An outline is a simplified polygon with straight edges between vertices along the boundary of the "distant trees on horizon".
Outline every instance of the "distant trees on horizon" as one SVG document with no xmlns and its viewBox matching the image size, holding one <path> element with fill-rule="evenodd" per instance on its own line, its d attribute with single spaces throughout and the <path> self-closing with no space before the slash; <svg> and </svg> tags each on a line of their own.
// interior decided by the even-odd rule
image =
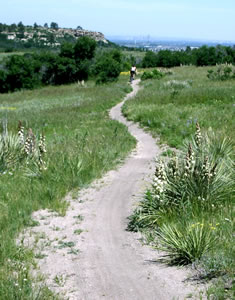
<svg viewBox="0 0 235 300">
<path fill-rule="evenodd" d="M 235 46 L 232 47 L 228 46 L 217 45 L 216 47 L 209 47 L 205 45 L 197 49 L 192 49 L 188 47 L 184 50 L 179 51 L 161 50 L 156 53 L 151 51 L 147 51 L 143 59 L 142 63 L 142 67 L 146 68 L 149 67 L 164 67 L 168 68 L 183 65 L 208 66 L 212 66 L 217 64 L 221 64 L 228 63 L 235 64 Z"/>
</svg>

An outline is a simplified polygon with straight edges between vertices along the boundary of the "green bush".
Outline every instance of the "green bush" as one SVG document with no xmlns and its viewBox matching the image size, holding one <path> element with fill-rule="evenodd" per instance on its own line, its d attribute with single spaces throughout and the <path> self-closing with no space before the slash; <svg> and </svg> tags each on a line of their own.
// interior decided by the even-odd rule
<svg viewBox="0 0 235 300">
<path fill-rule="evenodd" d="M 86 59 L 90 60 L 91 59 L 94 57 L 97 44 L 95 40 L 89 37 L 85 36 L 78 39 L 74 47 L 74 56 L 77 61 L 82 61 Z"/>
<path fill-rule="evenodd" d="M 78 39 L 75 45 L 68 43 L 64 43 L 62 46 L 59 54 L 43 52 L 44 53 L 25 54 L 24 56 L 16 55 L 9 56 L 3 63 L 2 67 L 4 71 L 0 70 L 0 91 L 1 93 L 23 89 L 32 89 L 39 86 L 51 84 L 56 85 L 71 83 L 73 83 L 79 80 L 87 80 L 90 73 L 91 61 L 95 54 L 96 45 L 96 41 L 88 37 L 83 37 Z M 117 53 L 113 53 L 113 57 L 116 62 L 120 59 Z"/>
<path fill-rule="evenodd" d="M 121 53 L 117 50 L 109 52 L 106 53 L 106 52 L 101 55 L 97 61 L 94 69 L 94 73 L 97 77 L 96 84 L 111 82 L 117 80 L 121 71 L 122 65 L 121 57 Z"/>
<path fill-rule="evenodd" d="M 229 65 L 225 64 L 227 65 L 219 65 L 215 71 L 210 69 L 208 72 L 207 77 L 211 80 L 222 80 L 222 81 L 231 79 L 235 79 L 235 67 L 233 65 Z"/>
<path fill-rule="evenodd" d="M 141 80 L 154 79 L 160 79 L 166 75 L 162 72 L 156 69 L 153 70 L 148 72 L 145 71 L 142 75 L 141 78 Z"/>
</svg>

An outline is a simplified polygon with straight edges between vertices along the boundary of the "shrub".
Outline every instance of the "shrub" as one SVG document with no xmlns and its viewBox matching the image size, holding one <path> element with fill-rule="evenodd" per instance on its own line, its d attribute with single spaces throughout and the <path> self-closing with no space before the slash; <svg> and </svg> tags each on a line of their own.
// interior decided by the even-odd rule
<svg viewBox="0 0 235 300">
<path fill-rule="evenodd" d="M 6 76 L 5 83 L 9 90 L 13 91 L 24 88 L 25 89 L 30 89 L 35 88 L 35 87 L 40 85 L 40 80 L 39 67 L 35 60 L 33 60 L 31 56 L 23 55 L 25 56 L 13 55 L 6 60 L 5 66 L 6 72 Z"/>
<path fill-rule="evenodd" d="M 97 75 L 97 79 L 96 82 L 97 84 L 111 82 L 117 80 L 117 79 L 120 74 L 122 65 L 121 62 L 121 57 L 118 53 L 120 52 L 116 50 L 108 53 L 103 53 L 99 58 L 96 63 L 94 71 L 95 75 Z"/>
<path fill-rule="evenodd" d="M 141 80 L 154 79 L 160 79 L 166 75 L 162 72 L 156 69 L 152 70 L 154 71 L 146 72 L 146 71 L 142 74 L 141 79 Z"/>
<path fill-rule="evenodd" d="M 27 134 L 24 133 L 24 128 L 21 124 L 21 122 L 19 122 L 18 134 L 8 133 L 6 127 L 4 131 L 0 136 L 0 174 L 11 173 L 21 168 L 25 168 L 25 174 L 34 176 L 39 174 L 41 171 L 46 169 L 45 156 L 46 151 L 45 142 L 45 137 L 41 134 L 38 140 L 30 128 Z"/>
<path fill-rule="evenodd" d="M 157 65 L 157 54 L 155 54 L 155 53 L 151 51 L 147 51 L 147 52 L 144 57 L 142 63 L 143 68 L 145 68 L 156 67 Z"/>
<path fill-rule="evenodd" d="M 198 206 L 210 208 L 212 206 L 220 205 L 231 193 L 233 189 L 234 169 L 234 164 L 232 160 L 233 150 L 233 146 L 229 140 L 225 138 L 221 139 L 217 137 L 211 132 L 202 136 L 200 130 L 199 124 L 197 124 L 197 130 L 195 135 L 190 142 L 185 143 L 181 156 L 173 158 L 166 165 L 161 162 L 157 165 L 155 175 L 155 182 L 153 186 L 153 192 L 158 200 L 160 198 L 161 205 L 168 206 L 178 206 L 185 205 L 196 202 Z M 162 193 L 159 194 L 158 180 L 163 180 Z M 165 174 L 162 177 L 161 173 Z"/>
<path fill-rule="evenodd" d="M 195 135 L 190 142 L 185 143 L 184 147 L 181 154 L 172 158 L 166 162 L 160 161 L 157 162 L 156 168 L 151 190 L 147 192 L 145 199 L 141 202 L 139 207 L 131 218 L 129 229 L 136 230 L 140 228 L 153 227 L 157 225 L 161 225 L 161 219 L 163 216 L 170 215 L 172 211 L 179 211 L 186 210 L 193 207 L 202 210 L 214 210 L 226 201 L 233 192 L 234 184 L 234 163 L 232 159 L 233 155 L 233 146 L 229 140 L 225 138 L 221 139 L 217 137 L 211 132 L 202 136 L 200 130 L 199 124 L 197 124 L 197 130 Z"/>
<path fill-rule="evenodd" d="M 235 67 L 232 65 L 224 64 L 226 65 L 220 65 L 218 66 L 216 71 L 210 69 L 208 72 L 207 77 L 211 80 L 222 80 L 222 81 L 231 79 L 235 79 Z"/>
<path fill-rule="evenodd" d="M 79 61 L 87 59 L 89 60 L 93 58 L 95 54 L 95 51 L 97 44 L 95 40 L 89 37 L 85 36 L 84 37 L 80 37 L 77 41 L 74 47 L 74 55 L 75 59 Z"/>
<path fill-rule="evenodd" d="M 167 253 L 165 256 L 171 263 L 184 264 L 191 263 L 199 259 L 206 253 L 211 250 L 215 246 L 216 238 L 213 231 L 216 230 L 216 227 L 199 222 L 194 224 L 188 224 L 182 228 L 176 225 L 169 225 L 164 224 L 157 233 L 158 240 L 158 244 L 157 248 L 166 252 Z"/>
<path fill-rule="evenodd" d="M 188 81 L 171 80 L 164 83 L 164 88 L 169 89 L 172 97 L 174 98 L 176 96 L 180 93 L 183 89 L 188 88 L 192 85 L 192 81 L 186 80 Z"/>
</svg>

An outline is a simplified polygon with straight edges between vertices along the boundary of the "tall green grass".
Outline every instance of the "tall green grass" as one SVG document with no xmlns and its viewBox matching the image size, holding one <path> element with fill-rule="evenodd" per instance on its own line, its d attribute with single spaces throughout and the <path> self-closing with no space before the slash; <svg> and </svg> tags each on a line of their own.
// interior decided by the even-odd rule
<svg viewBox="0 0 235 300">
<path fill-rule="evenodd" d="M 207 78 L 207 67 L 181 67 L 172 69 L 173 74 L 165 77 L 160 80 L 149 80 L 142 83 L 144 89 L 138 93 L 134 101 L 128 102 L 124 105 L 123 111 L 127 118 L 139 123 L 143 126 L 149 128 L 153 135 L 160 137 L 160 141 L 174 147 L 180 147 L 184 139 L 188 138 L 193 134 L 196 122 L 199 122 L 203 130 L 207 130 L 211 127 L 217 133 L 228 136 L 235 140 L 235 87 L 234 80 L 222 81 L 212 81 Z M 174 80 L 180 82 L 186 86 L 179 89 L 175 88 L 169 83 Z"/>
<path fill-rule="evenodd" d="M 30 282 L 29 264 L 33 261 L 33 253 L 27 252 L 19 254 L 19 248 L 15 244 L 15 239 L 17 235 L 24 226 L 32 225 L 31 216 L 32 212 L 41 208 L 49 208 L 64 214 L 68 204 L 62 199 L 69 191 L 87 186 L 91 181 L 102 176 L 107 171 L 114 167 L 125 158 L 127 154 L 135 145 L 135 141 L 124 126 L 117 122 L 109 119 L 108 110 L 122 99 L 129 89 L 125 79 L 109 85 L 97 86 L 92 82 L 88 82 L 86 87 L 80 87 L 76 85 L 53 87 L 48 87 L 32 91 L 25 91 L 9 94 L 0 94 L 0 119 L 8 123 L 8 132 L 17 133 L 18 120 L 20 120 L 25 128 L 32 128 L 35 135 L 44 134 L 46 139 L 47 155 L 47 169 L 35 176 L 25 176 L 20 168 L 0 175 L 0 299 L 46 299 L 52 299 L 46 288 L 42 288 L 37 298 Z M 13 270 L 12 264 L 19 266 Z M 25 282 L 22 278 L 26 278 Z"/>
<path fill-rule="evenodd" d="M 160 80 L 147 80 L 142 83 L 143 88 L 133 101 L 127 102 L 124 106 L 123 111 L 127 118 L 141 124 L 155 136 L 159 136 L 161 142 L 180 149 L 180 153 L 184 153 L 181 160 L 178 164 L 178 176 L 174 175 L 175 163 L 173 157 L 164 175 L 160 165 L 156 171 L 158 180 L 153 183 L 153 191 L 148 191 L 135 212 L 130 218 L 129 230 L 142 230 L 150 242 L 156 243 L 157 247 L 165 250 L 172 263 L 192 263 L 197 271 L 197 279 L 214 282 L 207 292 L 208 299 L 231 299 L 234 295 L 234 285 L 233 276 L 235 268 L 234 261 L 234 194 L 235 188 L 234 181 L 235 107 L 235 80 L 219 81 L 208 80 L 207 73 L 208 68 L 181 67 L 172 69 L 173 73 Z M 197 149 L 196 141 L 191 139 L 194 134 L 197 121 L 201 126 L 202 133 L 208 137 L 204 139 L 202 150 Z M 205 183 L 206 167 L 211 175 L 209 184 Z M 191 140 L 191 146 L 186 148 L 182 147 L 186 140 Z M 188 176 L 184 176 L 186 169 L 190 171 Z M 165 153 L 172 155 L 172 150 Z M 169 156 L 165 164 L 169 164 Z M 164 187 L 164 180 L 168 182 Z M 194 155 L 189 154 L 193 151 Z"/>
</svg>

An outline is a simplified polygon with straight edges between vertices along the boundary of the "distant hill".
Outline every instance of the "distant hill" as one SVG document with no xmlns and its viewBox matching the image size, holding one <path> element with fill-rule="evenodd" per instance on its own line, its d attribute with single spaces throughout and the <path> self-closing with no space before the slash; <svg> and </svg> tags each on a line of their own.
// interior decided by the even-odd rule
<svg viewBox="0 0 235 300">
<path fill-rule="evenodd" d="M 49 28 L 47 23 L 43 26 L 37 25 L 35 22 L 34 26 L 24 26 L 21 21 L 18 25 L 14 24 L 10 25 L 0 23 L 0 47 L 3 48 L 11 47 L 14 48 L 21 48 L 19 47 L 28 48 L 34 47 L 39 48 L 55 48 L 60 47 L 61 44 L 65 42 L 75 42 L 79 37 L 84 36 L 88 36 L 99 42 L 103 44 L 108 44 L 108 42 L 102 33 L 93 31 L 86 30 L 79 26 L 75 29 L 69 28 L 60 28 L 57 23 L 52 22 Z"/>
</svg>

